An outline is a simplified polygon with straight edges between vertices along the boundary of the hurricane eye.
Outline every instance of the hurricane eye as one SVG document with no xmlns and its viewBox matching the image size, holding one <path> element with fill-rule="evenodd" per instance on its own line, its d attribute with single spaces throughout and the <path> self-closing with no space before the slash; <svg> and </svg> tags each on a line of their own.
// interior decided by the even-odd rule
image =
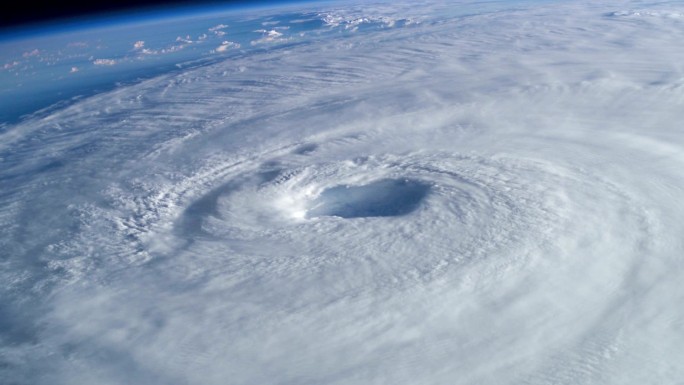
<svg viewBox="0 0 684 385">
<path fill-rule="evenodd" d="M 415 181 L 399 179 L 385 179 L 364 185 L 356 186 L 341 185 L 326 189 L 311 203 L 311 207 L 307 212 L 307 217 L 334 216 L 345 218 L 374 217 L 388 217 L 406 215 L 417 209 L 429 192 L 430 188 L 428 184 Z"/>
</svg>

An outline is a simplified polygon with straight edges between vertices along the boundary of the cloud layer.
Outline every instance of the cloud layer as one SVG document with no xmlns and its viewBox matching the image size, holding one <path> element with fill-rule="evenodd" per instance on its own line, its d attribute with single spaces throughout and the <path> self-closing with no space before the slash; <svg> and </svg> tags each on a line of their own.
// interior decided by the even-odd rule
<svg viewBox="0 0 684 385">
<path fill-rule="evenodd" d="M 0 320 L 0 377 L 12 383 L 361 384 L 660 384 L 677 382 L 684 374 L 684 311 L 677 305 L 684 296 L 682 256 L 684 166 L 681 100 L 684 94 L 682 6 L 671 2 L 650 8 L 642 3 L 529 2 L 491 6 L 458 2 L 426 4 L 385 4 L 320 8 L 318 14 L 330 24 L 347 25 L 355 33 L 306 39 L 288 46 L 270 46 L 206 65 L 192 66 L 76 102 L 49 114 L 25 119 L 0 131 L 0 248 L 2 252 Z M 271 22 L 262 39 L 281 38 Z"/>
</svg>

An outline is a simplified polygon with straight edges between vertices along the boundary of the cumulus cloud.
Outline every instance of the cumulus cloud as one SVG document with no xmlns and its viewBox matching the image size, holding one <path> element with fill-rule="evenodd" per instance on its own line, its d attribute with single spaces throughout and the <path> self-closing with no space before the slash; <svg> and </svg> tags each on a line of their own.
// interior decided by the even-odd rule
<svg viewBox="0 0 684 385">
<path fill-rule="evenodd" d="M 228 41 L 223 41 L 220 46 L 215 49 L 216 52 L 224 52 L 230 49 L 236 48 L 240 48 L 240 44 L 234 42 Z"/>
<path fill-rule="evenodd" d="M 189 35 L 184 36 L 186 37 L 179 36 L 174 40 L 177 42 L 188 44 L 192 44 L 193 42 L 193 41 Z"/>
<path fill-rule="evenodd" d="M 40 55 L 40 50 L 36 49 L 32 49 L 34 50 L 24 52 L 22 55 L 25 58 L 34 57 Z"/>
<path fill-rule="evenodd" d="M 117 62 L 117 61 L 113 59 L 97 59 L 93 60 L 93 62 L 94 65 L 103 66 L 112 66 L 118 63 Z"/>
<path fill-rule="evenodd" d="M 209 31 L 214 32 L 218 31 L 222 29 L 228 28 L 229 26 L 224 24 L 221 24 L 217 25 L 208 29 Z"/>
<path fill-rule="evenodd" d="M 18 61 L 11 61 L 13 62 L 6 63 L 3 65 L 3 69 L 5 69 L 5 70 L 13 68 L 19 65 L 21 63 Z"/>
<path fill-rule="evenodd" d="M 275 43 L 282 42 L 287 40 L 287 38 L 283 38 L 283 33 L 278 31 L 274 29 L 268 30 L 260 29 L 253 32 L 261 33 L 262 37 L 259 39 L 251 41 L 251 44 L 254 45 L 266 43 Z"/>
</svg>

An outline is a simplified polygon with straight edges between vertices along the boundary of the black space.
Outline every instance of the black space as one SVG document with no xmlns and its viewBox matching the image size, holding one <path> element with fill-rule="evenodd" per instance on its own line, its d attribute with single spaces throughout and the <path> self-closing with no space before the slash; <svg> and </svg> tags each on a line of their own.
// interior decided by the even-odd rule
<svg viewBox="0 0 684 385">
<path fill-rule="evenodd" d="M 119 12 L 150 11 L 159 8 L 163 9 L 181 6 L 186 7 L 204 5 L 227 5 L 280 3 L 280 1 L 254 1 L 208 0 L 202 1 L 180 0 L 153 1 L 149 0 L 133 1 L 98 0 L 91 3 L 61 2 L 52 1 L 43 3 L 24 1 L 12 2 L 11 6 L 6 6 L 0 14 L 0 29 L 37 25 L 47 22 L 62 21 L 68 21 L 72 19 L 112 15 L 111 14 Z"/>
</svg>

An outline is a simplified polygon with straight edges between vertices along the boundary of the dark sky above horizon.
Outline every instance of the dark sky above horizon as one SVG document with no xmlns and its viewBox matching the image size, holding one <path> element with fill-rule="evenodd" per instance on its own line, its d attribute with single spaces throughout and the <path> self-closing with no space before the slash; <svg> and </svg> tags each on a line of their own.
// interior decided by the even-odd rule
<svg viewBox="0 0 684 385">
<path fill-rule="evenodd" d="M 100 0 L 95 2 L 84 3 L 74 2 L 51 2 L 40 4 L 28 2 L 15 2 L 11 8 L 7 7 L 0 15 L 0 29 L 32 25 L 49 22 L 85 17 L 105 16 L 114 13 L 139 10 L 151 10 L 159 8 L 203 6 L 217 6 L 276 4 L 301 1 L 263 0 L 250 1 L 240 0 L 206 0 L 202 1 L 182 0 L 171 0 L 157 1 L 151 0 L 129 1 Z"/>
</svg>

